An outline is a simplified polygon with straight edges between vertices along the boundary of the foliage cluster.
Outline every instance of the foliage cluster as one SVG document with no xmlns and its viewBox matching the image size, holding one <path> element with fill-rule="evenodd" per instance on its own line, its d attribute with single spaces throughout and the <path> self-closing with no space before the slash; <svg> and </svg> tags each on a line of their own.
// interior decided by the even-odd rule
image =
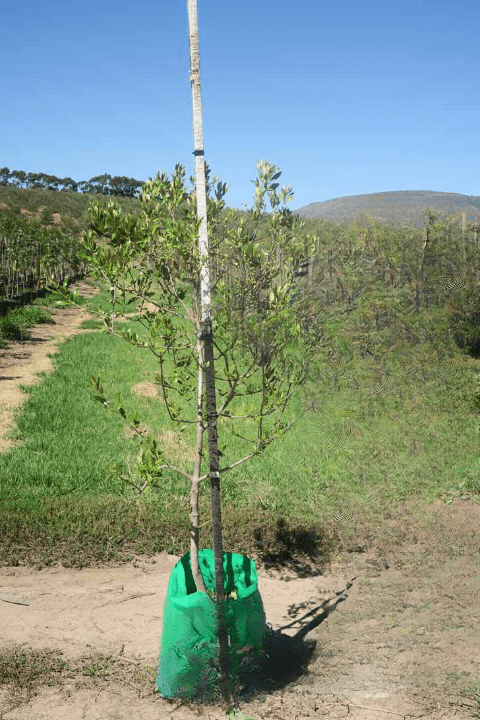
<svg viewBox="0 0 480 720">
<path fill-rule="evenodd" d="M 480 352 L 479 332 L 480 259 L 475 225 L 464 224 L 461 217 L 449 217 L 428 209 L 425 215 L 425 226 L 423 230 L 382 225 L 373 221 L 344 227 L 324 222 L 319 228 L 319 242 L 310 267 L 311 299 L 311 322 L 317 329 L 319 340 L 329 358 L 359 355 L 377 362 L 380 368 L 392 357 L 407 353 L 413 347 L 426 343 L 433 343 L 441 356 L 450 354 L 453 340 L 474 355 Z"/>
<path fill-rule="evenodd" d="M 291 195 L 290 188 L 279 189 L 277 167 L 259 162 L 254 204 L 251 211 L 239 215 L 234 209 L 224 213 L 225 184 L 208 178 L 209 202 L 209 234 L 212 240 L 211 261 L 213 279 L 211 301 L 214 323 L 216 380 L 218 399 L 217 420 L 223 431 L 245 441 L 246 455 L 241 459 L 231 457 L 226 443 L 220 449 L 225 461 L 219 472 L 224 472 L 259 453 L 290 428 L 283 414 L 294 390 L 305 376 L 309 342 L 308 333 L 302 328 L 303 304 L 294 294 L 297 286 L 296 270 L 313 245 L 311 237 L 298 234 L 302 224 L 284 205 Z M 106 325 L 113 333 L 112 317 L 124 312 L 125 297 L 141 301 L 143 334 L 117 330 L 120 335 L 136 346 L 148 348 L 158 360 L 157 383 L 170 419 L 185 425 L 198 425 L 197 376 L 204 363 L 198 341 L 203 331 L 200 303 L 200 266 L 195 192 L 186 188 L 184 167 L 177 166 L 171 180 L 164 174 L 144 185 L 141 198 L 142 211 L 139 215 L 124 214 L 118 205 L 93 205 L 91 228 L 84 236 L 86 255 L 95 273 L 107 280 L 112 289 L 112 309 Z M 192 469 L 171 468 L 156 441 L 148 441 L 150 462 L 142 455 L 146 483 L 143 488 L 163 482 L 163 472 L 169 468 L 189 477 Z M 118 401 L 113 407 L 134 427 L 141 422 L 135 417 L 129 417 Z M 112 401 L 105 395 L 101 381 L 96 379 L 97 398 L 107 406 Z M 205 409 L 201 406 L 200 429 L 202 435 L 207 429 Z"/>
<path fill-rule="evenodd" d="M 0 214 L 0 299 L 7 300 L 17 297 L 30 290 L 39 290 L 52 282 L 61 282 L 80 274 L 83 268 L 83 263 L 80 257 L 80 245 L 78 239 L 72 234 L 53 227 L 45 227 L 36 221 L 23 218 Z"/>
<path fill-rule="evenodd" d="M 4 316 L 0 318 L 0 347 L 5 347 L 8 341 L 22 341 L 30 338 L 29 328 L 37 324 L 48 323 L 54 324 L 51 314 L 43 308 L 32 305 L 27 305 L 22 307 L 12 309 Z"/>
</svg>

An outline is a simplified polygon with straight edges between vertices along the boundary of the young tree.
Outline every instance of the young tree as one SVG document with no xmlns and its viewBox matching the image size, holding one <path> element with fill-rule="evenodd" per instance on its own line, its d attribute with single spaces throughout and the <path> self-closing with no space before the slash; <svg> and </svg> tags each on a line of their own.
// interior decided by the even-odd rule
<svg viewBox="0 0 480 720">
<path fill-rule="evenodd" d="M 128 340 L 148 346 L 160 361 L 159 383 L 170 418 L 180 422 L 181 408 L 172 401 L 173 392 L 191 401 L 196 378 L 196 436 L 195 459 L 191 476 L 191 564 L 197 590 L 207 592 L 198 563 L 199 531 L 199 486 L 202 480 L 203 436 L 208 433 L 208 475 L 211 492 L 215 581 L 219 645 L 219 684 L 224 700 L 229 703 L 228 651 L 229 641 L 224 609 L 225 602 L 220 492 L 220 475 L 257 454 L 290 426 L 282 420 L 288 400 L 305 373 L 305 358 L 298 348 L 301 341 L 300 302 L 295 293 L 297 267 L 305 260 L 309 237 L 302 243 L 294 232 L 299 229 L 299 221 L 283 205 L 292 195 L 289 187 L 277 192 L 280 172 L 267 162 L 259 163 L 253 212 L 242 215 L 234 212 L 222 216 L 226 186 L 215 179 L 210 186 L 204 158 L 197 0 L 188 0 L 190 75 L 192 94 L 195 168 L 194 192 L 186 192 L 183 167 L 177 166 L 171 181 L 163 175 L 145 184 L 141 194 L 142 216 L 125 218 L 117 206 L 110 204 L 105 211 L 95 204 L 92 208 L 92 229 L 84 238 L 91 262 L 112 285 L 112 302 L 131 293 L 143 302 L 152 297 L 155 284 L 161 290 L 161 300 L 155 304 L 159 312 L 146 312 L 141 319 L 148 329 L 147 341 L 129 333 Z M 218 441 L 218 423 L 226 419 L 256 424 L 250 452 L 221 468 Z M 157 472 L 174 469 L 154 443 L 149 446 Z M 217 234 L 214 248 L 209 244 L 209 220 L 215 233 L 223 220 L 223 234 Z M 104 250 L 96 241 L 94 234 L 109 238 L 110 249 Z M 251 407 L 235 409 L 235 400 L 249 398 Z M 186 318 L 193 324 L 196 340 L 184 330 Z M 215 188 L 215 196 L 207 213 L 207 193 Z M 97 379 L 98 399 L 109 404 Z M 273 213 L 265 219 L 266 197 Z M 217 408 L 217 374 L 222 380 Z M 212 288 L 211 267 L 215 267 L 216 283 Z M 185 290 L 189 282 L 193 293 Z"/>
<path fill-rule="evenodd" d="M 162 479 L 174 472 L 191 480 L 191 558 L 198 590 L 205 589 L 196 558 L 199 532 L 198 490 L 201 483 L 212 475 L 219 493 L 219 477 L 265 450 L 270 443 L 284 435 L 292 424 L 284 416 L 289 400 L 305 376 L 310 347 L 304 324 L 304 298 L 297 270 L 311 250 L 313 240 L 303 232 L 303 224 L 284 204 L 293 196 L 290 188 L 278 188 L 279 169 L 267 162 L 259 162 L 253 207 L 245 212 L 224 209 L 225 184 L 206 175 L 212 278 L 208 316 L 201 292 L 206 259 L 198 245 L 197 188 L 187 189 L 184 168 L 178 164 L 171 178 L 161 173 L 142 187 L 140 214 L 127 214 L 112 200 L 106 207 L 94 202 L 91 207 L 91 227 L 83 236 L 87 258 L 96 275 L 107 280 L 112 290 L 112 314 L 105 318 L 106 329 L 154 353 L 160 365 L 156 380 L 170 419 L 185 426 L 196 425 L 194 468 L 182 467 L 167 456 L 157 440 L 137 432 L 144 449 L 142 479 L 125 478 L 140 491 L 162 486 Z M 226 439 L 230 435 L 246 449 L 241 457 L 233 457 L 225 440 L 220 449 L 210 446 L 208 461 L 203 452 L 203 437 L 213 431 L 219 423 Z M 141 302 L 139 321 L 143 332 L 122 331 L 112 318 L 120 316 L 134 298 Z M 106 396 L 100 379 L 96 379 L 97 399 L 120 413 L 138 431 L 139 419 L 126 413 L 120 400 L 116 402 Z M 212 408 L 204 379 L 215 370 L 217 406 Z M 223 585 L 217 588 L 217 602 L 223 600 Z"/>
</svg>

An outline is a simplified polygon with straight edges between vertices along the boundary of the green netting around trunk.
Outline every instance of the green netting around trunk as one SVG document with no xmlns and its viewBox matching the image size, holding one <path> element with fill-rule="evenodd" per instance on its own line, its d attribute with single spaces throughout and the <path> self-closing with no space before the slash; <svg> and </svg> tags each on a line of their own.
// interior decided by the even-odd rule
<svg viewBox="0 0 480 720">
<path fill-rule="evenodd" d="M 193 697 L 198 694 L 211 694 L 216 687 L 218 674 L 218 629 L 215 604 L 208 594 L 198 592 L 193 578 L 190 561 L 190 553 L 186 553 L 178 562 L 172 570 L 165 603 L 159 668 L 157 678 L 157 690 L 163 697 Z M 258 579 L 255 563 L 246 556 L 233 553 L 224 553 L 225 591 L 227 596 L 225 611 L 230 643 L 230 667 L 234 673 L 248 647 L 260 653 L 266 629 L 264 609 L 258 588 Z M 207 590 L 214 592 L 215 586 L 213 549 L 199 550 L 199 562 Z"/>
</svg>

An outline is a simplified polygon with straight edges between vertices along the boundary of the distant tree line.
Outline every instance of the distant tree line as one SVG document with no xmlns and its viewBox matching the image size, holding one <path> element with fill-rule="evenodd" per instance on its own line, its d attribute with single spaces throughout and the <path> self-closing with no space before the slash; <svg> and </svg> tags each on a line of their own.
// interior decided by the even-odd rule
<svg viewBox="0 0 480 720">
<path fill-rule="evenodd" d="M 31 173 L 20 170 L 11 170 L 7 167 L 0 168 L 0 187 L 9 185 L 18 188 L 28 189 L 39 188 L 56 191 L 70 191 L 84 194 L 91 193 L 111 196 L 135 198 L 139 196 L 141 188 L 145 182 L 125 176 L 112 176 L 106 173 L 92 178 L 87 181 L 76 181 L 69 177 L 61 178 L 43 173 Z"/>
</svg>

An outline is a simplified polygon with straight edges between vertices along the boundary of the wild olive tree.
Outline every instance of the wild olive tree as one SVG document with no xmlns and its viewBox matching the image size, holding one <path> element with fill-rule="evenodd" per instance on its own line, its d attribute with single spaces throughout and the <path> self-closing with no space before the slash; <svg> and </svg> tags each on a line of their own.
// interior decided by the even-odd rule
<svg viewBox="0 0 480 720">
<path fill-rule="evenodd" d="M 265 161 L 259 163 L 253 205 L 247 212 L 226 209 L 224 199 L 226 185 L 207 174 L 209 234 L 210 310 L 207 326 L 202 308 L 202 268 L 205 262 L 198 245 L 199 220 L 196 215 L 196 187 L 186 187 L 184 168 L 178 164 L 171 177 L 161 173 L 143 185 L 140 214 L 126 214 L 114 201 L 105 206 L 92 203 L 90 229 L 83 235 L 87 259 L 96 275 L 105 279 L 111 288 L 112 312 L 104 318 L 107 331 L 119 335 L 135 345 L 149 349 L 159 361 L 155 381 L 171 422 L 196 426 L 193 467 L 183 467 L 167 459 L 158 439 L 139 432 L 140 419 L 126 414 L 120 399 L 107 398 L 100 380 L 96 379 L 97 398 L 127 419 L 144 446 L 143 479 L 133 482 L 139 492 L 161 486 L 165 474 L 177 473 L 191 481 L 191 549 L 192 569 L 198 590 L 206 591 L 198 563 L 199 528 L 198 485 L 212 475 L 212 461 L 204 452 L 204 434 L 220 429 L 223 441 L 216 453 L 215 479 L 257 455 L 292 426 L 284 414 L 292 394 L 305 377 L 310 346 L 305 322 L 305 299 L 297 271 L 314 244 L 298 218 L 285 207 L 292 194 L 291 188 L 278 188 L 279 169 Z M 134 301 L 140 302 L 139 331 L 123 330 L 115 320 L 130 308 Z M 213 416 L 205 394 L 210 390 L 204 380 L 214 361 L 217 399 Z M 239 457 L 229 457 L 224 447 L 229 432 L 246 449 Z M 205 332 L 210 333 L 210 350 L 206 351 Z"/>
</svg>

